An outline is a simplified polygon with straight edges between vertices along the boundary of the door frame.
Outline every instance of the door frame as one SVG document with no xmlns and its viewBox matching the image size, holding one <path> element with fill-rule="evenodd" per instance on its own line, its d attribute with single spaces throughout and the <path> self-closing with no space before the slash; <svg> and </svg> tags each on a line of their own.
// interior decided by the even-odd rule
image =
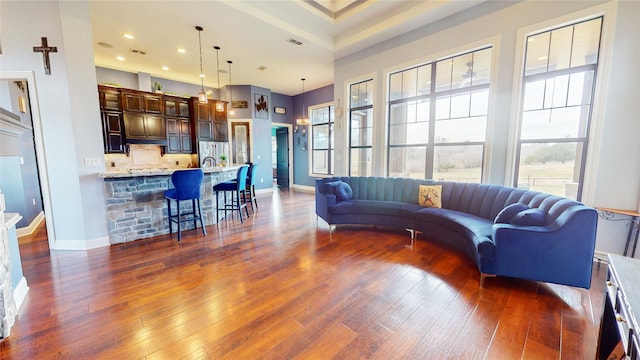
<svg viewBox="0 0 640 360">
<path fill-rule="evenodd" d="M 229 148 L 229 162 L 235 163 L 235 159 L 233 156 L 233 142 L 232 135 L 233 123 L 249 123 L 249 135 L 248 144 L 252 150 L 253 148 L 253 118 L 248 118 L 246 119 L 229 119 L 228 122 L 228 140 L 227 140 Z M 251 150 L 249 156 L 249 161 L 254 162 L 254 155 L 255 151 Z"/>
<path fill-rule="evenodd" d="M 287 135 L 288 139 L 288 152 L 289 174 L 289 188 L 292 188 L 294 184 L 294 179 L 293 175 L 294 171 L 293 150 L 293 124 L 288 123 L 271 122 L 271 128 L 284 127 L 288 129 Z"/>
<path fill-rule="evenodd" d="M 36 89 L 37 89 L 34 71 L 0 71 L 0 79 L 15 80 L 23 79 L 27 81 L 33 129 L 38 173 L 40 177 L 40 185 L 42 197 L 44 213 L 46 221 L 47 234 L 49 249 L 53 249 L 56 239 L 56 234 L 54 225 L 47 165 L 45 154 L 42 121 L 40 114 L 39 102 Z"/>
</svg>

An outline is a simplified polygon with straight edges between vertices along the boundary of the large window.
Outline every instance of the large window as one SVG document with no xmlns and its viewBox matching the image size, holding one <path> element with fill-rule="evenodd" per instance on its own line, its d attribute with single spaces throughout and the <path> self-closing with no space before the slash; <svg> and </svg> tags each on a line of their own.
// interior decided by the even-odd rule
<svg viewBox="0 0 640 360">
<path fill-rule="evenodd" d="M 523 96 L 521 110 L 521 125 L 516 156 L 515 182 L 516 186 L 577 199 L 581 197 L 590 123 L 597 70 L 602 18 L 594 19 L 527 36 L 523 84 Z"/>
<path fill-rule="evenodd" d="M 350 160 L 349 173 L 350 176 L 372 176 L 372 151 L 373 135 L 372 131 L 373 127 L 373 93 L 372 89 L 373 85 L 373 80 L 368 80 L 350 85 L 349 135 Z"/>
<path fill-rule="evenodd" d="M 480 182 L 482 177 L 488 108 L 492 47 L 487 47 L 390 74 L 389 87 L 388 176 L 395 176 L 471 182 Z"/>
<path fill-rule="evenodd" d="M 313 174 L 331 175 L 334 174 L 334 105 L 321 105 L 310 108 L 311 138 L 312 136 L 312 164 L 311 168 Z"/>
</svg>

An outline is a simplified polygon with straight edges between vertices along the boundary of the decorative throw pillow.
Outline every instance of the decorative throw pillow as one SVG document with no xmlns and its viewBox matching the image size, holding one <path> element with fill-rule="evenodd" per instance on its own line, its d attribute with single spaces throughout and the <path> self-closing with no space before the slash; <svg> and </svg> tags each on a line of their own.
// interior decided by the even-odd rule
<svg viewBox="0 0 640 360">
<path fill-rule="evenodd" d="M 338 181 L 328 182 L 326 184 L 328 193 L 330 194 L 334 194 L 335 196 L 336 191 L 336 187 L 343 181 L 339 180 L 336 180 Z"/>
<path fill-rule="evenodd" d="M 545 225 L 546 221 L 546 212 L 540 209 L 530 209 L 524 210 L 518 213 L 512 218 L 510 222 L 512 225 L 535 226 L 541 226 Z"/>
<path fill-rule="evenodd" d="M 496 216 L 494 223 L 504 223 L 508 224 L 515 215 L 520 212 L 531 208 L 528 205 L 520 203 L 514 203 L 509 205 L 500 211 Z"/>
<path fill-rule="evenodd" d="M 342 182 L 336 186 L 335 191 L 336 199 L 339 201 L 343 201 L 351 199 L 353 194 L 352 189 L 349 184 L 345 182 Z"/>
<path fill-rule="evenodd" d="M 427 207 L 442 208 L 442 201 L 441 197 L 442 189 L 442 185 L 419 185 L 419 191 L 418 204 L 422 206 Z"/>
</svg>

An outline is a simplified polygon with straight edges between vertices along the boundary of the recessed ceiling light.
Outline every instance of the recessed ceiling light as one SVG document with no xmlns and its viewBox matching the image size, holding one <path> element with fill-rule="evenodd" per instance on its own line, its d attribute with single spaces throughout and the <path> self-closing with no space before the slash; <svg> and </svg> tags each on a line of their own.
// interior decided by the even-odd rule
<svg viewBox="0 0 640 360">
<path fill-rule="evenodd" d="M 126 33 L 122 35 L 124 36 L 122 37 L 129 39 L 134 39 L 133 35 Z"/>
<path fill-rule="evenodd" d="M 199 74 L 200 78 L 205 78 L 205 74 L 200 74 L 200 76 Z"/>
<path fill-rule="evenodd" d="M 167 71 L 169 70 L 169 67 L 168 66 L 164 66 L 163 65 L 162 70 Z"/>
<path fill-rule="evenodd" d="M 122 56 L 117 56 L 116 59 L 120 61 L 125 61 L 125 58 Z"/>
<path fill-rule="evenodd" d="M 186 53 L 186 50 L 182 48 L 178 48 L 177 51 L 178 53 L 182 53 L 182 54 Z"/>
</svg>

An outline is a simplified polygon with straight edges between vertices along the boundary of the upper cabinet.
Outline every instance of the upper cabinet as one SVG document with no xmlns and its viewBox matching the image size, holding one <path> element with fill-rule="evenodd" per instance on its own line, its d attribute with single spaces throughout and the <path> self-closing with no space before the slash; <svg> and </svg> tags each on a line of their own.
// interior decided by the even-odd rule
<svg viewBox="0 0 640 360">
<path fill-rule="evenodd" d="M 124 111 L 143 112 L 157 114 L 163 114 L 164 112 L 163 96 L 155 94 L 132 90 L 122 90 L 122 102 Z"/>
<path fill-rule="evenodd" d="M 228 141 L 226 102 L 222 102 L 224 109 L 222 112 L 216 110 L 216 106 L 217 100 L 210 100 L 204 104 L 199 102 L 197 98 L 191 98 L 192 107 L 191 108 L 194 115 L 194 123 L 196 140 L 201 141 L 217 141 L 224 142 Z"/>
<path fill-rule="evenodd" d="M 105 153 L 127 153 L 126 144 L 154 144 L 164 146 L 167 153 L 194 153 L 196 141 L 217 141 L 224 142 L 228 141 L 227 118 L 227 102 L 221 102 L 225 111 L 216 111 L 217 100 L 210 100 L 204 104 L 199 103 L 196 97 L 188 98 L 172 95 L 157 94 L 143 91 L 98 85 L 100 107 L 103 126 L 103 132 Z"/>
<path fill-rule="evenodd" d="M 121 111 L 122 109 L 121 98 L 120 93 L 120 89 L 107 86 L 100 85 L 98 86 L 99 98 L 100 106 L 101 110 L 106 110 Z"/>
<path fill-rule="evenodd" d="M 179 97 L 169 96 L 164 95 L 164 103 L 165 115 L 175 117 L 190 118 L 189 99 Z"/>
</svg>

